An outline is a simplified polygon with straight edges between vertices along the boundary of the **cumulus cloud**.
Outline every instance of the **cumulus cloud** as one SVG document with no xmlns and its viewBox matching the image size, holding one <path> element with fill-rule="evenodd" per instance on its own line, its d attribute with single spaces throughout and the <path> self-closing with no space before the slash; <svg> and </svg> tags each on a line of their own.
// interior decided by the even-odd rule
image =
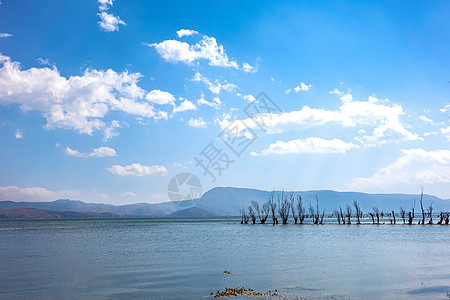
<svg viewBox="0 0 450 300">
<path fill-rule="evenodd" d="M 286 142 L 280 141 L 270 144 L 268 148 L 262 151 L 262 155 L 275 154 L 302 153 L 318 153 L 322 154 L 333 153 L 345 153 L 350 150 L 354 148 L 358 148 L 360 147 L 352 143 L 348 143 L 343 141 L 339 139 L 335 139 L 329 140 L 316 137 L 308 137 L 310 138 L 293 140 Z"/>
<path fill-rule="evenodd" d="M 178 112 L 183 112 L 191 110 L 196 110 L 197 108 L 195 104 L 190 101 L 186 99 L 184 99 L 184 100 L 179 106 L 175 106 L 173 109 L 173 112 L 174 114 Z"/>
<path fill-rule="evenodd" d="M 150 47 L 153 47 L 160 56 L 160 57 L 169 62 L 176 63 L 180 62 L 191 65 L 201 60 L 206 60 L 210 66 L 225 67 L 240 69 L 239 65 L 236 61 L 229 58 L 225 51 L 223 46 L 218 44 L 215 38 L 204 35 L 196 44 L 190 44 L 176 40 L 166 40 L 159 43 L 145 44 Z M 186 29 L 177 31 L 178 36 L 180 37 L 188 35 L 199 34 L 195 31 Z M 247 63 L 244 63 L 241 69 L 248 72 L 254 72 L 257 70 Z"/>
<path fill-rule="evenodd" d="M 119 25 L 126 25 L 126 23 L 120 19 L 120 17 L 114 15 L 103 11 L 98 14 L 100 18 L 99 25 L 101 29 L 107 32 L 119 31 Z"/>
<path fill-rule="evenodd" d="M 7 33 L 0 33 L 0 38 L 4 38 L 11 37 L 14 35 Z"/>
<path fill-rule="evenodd" d="M 378 170 L 373 176 L 357 178 L 348 186 L 351 190 L 374 191 L 386 190 L 392 187 L 401 185 L 416 188 L 421 185 L 425 184 L 450 183 L 450 150 L 444 150 L 427 151 L 423 149 L 410 149 L 408 150 L 402 150 L 402 155 L 391 164 Z"/>
<path fill-rule="evenodd" d="M 171 93 L 159 90 L 152 90 L 146 95 L 145 99 L 153 103 L 162 105 L 167 104 L 174 104 L 175 98 Z"/>
<path fill-rule="evenodd" d="M 443 133 L 450 142 L 450 126 L 449 126 L 445 128 L 441 128 L 441 130 L 440 128 L 442 135 Z"/>
<path fill-rule="evenodd" d="M 242 70 L 248 73 L 253 73 L 257 72 L 257 68 L 254 67 L 247 63 L 243 63 Z"/>
<path fill-rule="evenodd" d="M 188 124 L 190 127 L 199 128 L 207 128 L 207 124 L 203 119 L 202 117 L 197 118 L 199 119 L 195 119 L 191 118 L 188 122 Z"/>
<path fill-rule="evenodd" d="M 198 32 L 194 30 L 184 29 L 180 29 L 182 30 L 178 30 L 177 33 L 178 37 L 180 38 L 186 36 L 190 36 L 199 34 L 198 33 Z"/>
<path fill-rule="evenodd" d="M 312 86 L 311 84 L 308 85 L 302 82 L 301 84 L 300 82 L 300 85 L 295 87 L 294 90 L 296 93 L 304 91 L 308 91 Z"/>
<path fill-rule="evenodd" d="M 248 95 L 244 95 L 240 93 L 237 93 L 236 95 L 241 97 L 249 102 L 255 102 L 256 100 L 256 99 L 253 95 L 249 94 Z"/>
<path fill-rule="evenodd" d="M 65 151 L 66 155 L 77 157 L 112 157 L 117 156 L 116 152 L 113 148 L 105 147 L 101 147 L 94 149 L 89 153 L 83 153 L 77 150 L 71 149 L 70 147 L 66 147 Z"/>
<path fill-rule="evenodd" d="M 409 132 L 401 122 L 400 117 L 404 114 L 402 106 L 398 104 L 389 105 L 380 103 L 372 103 L 368 101 L 357 101 L 353 99 L 351 94 L 333 91 L 333 93 L 338 93 L 342 103 L 340 107 L 336 110 L 329 110 L 304 106 L 299 110 L 279 114 L 275 113 L 264 113 L 258 114 L 251 118 L 243 120 L 245 125 L 240 122 L 235 125 L 243 130 L 247 127 L 253 129 L 257 129 L 262 124 L 268 134 L 281 133 L 290 130 L 301 130 L 331 124 L 336 124 L 342 127 L 357 127 L 370 126 L 374 127 L 372 136 L 367 135 L 357 139 L 361 142 L 370 145 L 391 142 L 397 142 L 405 140 L 420 140 L 421 138 L 416 134 Z M 224 129 L 230 126 L 232 121 L 226 119 L 219 122 L 220 126 Z"/>
<path fill-rule="evenodd" d="M 32 202 L 45 201 L 52 201 L 63 198 L 72 198 L 77 196 L 79 194 L 75 191 L 52 191 L 42 187 L 29 187 L 21 188 L 17 186 L 0 186 L 0 199 L 4 201 L 28 201 Z"/>
<path fill-rule="evenodd" d="M 20 129 L 17 129 L 15 133 L 15 138 L 17 139 L 21 139 L 23 138 L 23 134 Z"/>
<path fill-rule="evenodd" d="M 128 166 L 114 165 L 107 169 L 107 170 L 113 174 L 121 176 L 136 176 L 157 175 L 161 175 L 163 176 L 167 174 L 167 169 L 163 166 L 158 165 L 152 166 L 148 166 L 142 165 L 139 163 L 134 163 Z"/>
<path fill-rule="evenodd" d="M 45 129 L 59 128 L 75 130 L 82 134 L 92 135 L 94 131 L 99 130 L 104 131 L 105 138 L 116 135 L 114 128 L 121 127 L 116 120 L 106 122 L 104 119 L 110 111 L 120 111 L 136 116 L 155 119 L 167 118 L 167 113 L 157 110 L 146 101 L 142 101 L 146 91 L 138 86 L 138 82 L 142 76 L 141 74 L 124 72 L 118 73 L 110 69 L 106 71 L 86 69 L 82 76 L 72 76 L 68 78 L 62 77 L 56 67 L 31 68 L 26 70 L 21 70 L 20 63 L 11 61 L 10 57 L 0 55 L 0 105 L 18 104 L 23 112 L 33 110 L 40 111 L 47 122 Z"/>
<path fill-rule="evenodd" d="M 198 72 L 197 72 L 192 80 L 198 82 L 202 82 L 206 84 L 211 92 L 215 94 L 219 94 L 221 90 L 224 90 L 230 92 L 232 92 L 238 87 L 234 84 L 228 83 L 226 80 L 222 82 L 221 82 L 217 79 L 213 82 L 212 82 L 207 78 Z"/>
<path fill-rule="evenodd" d="M 97 14 L 100 18 L 100 20 L 99 25 L 102 30 L 107 32 L 118 31 L 119 31 L 119 25 L 126 25 L 126 23 L 120 19 L 120 17 L 113 15 L 115 14 L 108 13 L 108 10 L 112 7 L 113 3 L 113 0 L 98 0 L 99 4 L 99 9 L 100 13 Z"/>
</svg>

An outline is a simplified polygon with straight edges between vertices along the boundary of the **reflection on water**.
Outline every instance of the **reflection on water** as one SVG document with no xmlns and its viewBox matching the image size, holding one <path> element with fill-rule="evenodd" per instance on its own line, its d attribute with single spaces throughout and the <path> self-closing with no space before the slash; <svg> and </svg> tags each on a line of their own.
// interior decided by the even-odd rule
<svg viewBox="0 0 450 300">
<path fill-rule="evenodd" d="M 136 219 L 90 220 L 0 221 L 0 298 L 13 299 L 53 298 L 140 299 L 200 299 L 226 287 L 244 287 L 263 292 L 277 289 L 290 298 L 301 296 L 308 298 L 351 299 L 446 299 L 450 286 L 450 249 L 448 240 L 450 226 L 365 225 L 361 226 L 313 225 L 239 225 L 236 219 L 215 218 L 209 219 Z"/>
</svg>

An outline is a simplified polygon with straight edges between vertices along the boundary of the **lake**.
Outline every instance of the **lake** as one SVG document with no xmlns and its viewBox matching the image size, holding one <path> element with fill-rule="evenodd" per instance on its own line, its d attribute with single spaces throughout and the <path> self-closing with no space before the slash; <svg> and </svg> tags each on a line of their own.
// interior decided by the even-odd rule
<svg viewBox="0 0 450 300">
<path fill-rule="evenodd" d="M 200 299 L 226 287 L 244 287 L 263 292 L 277 289 L 287 299 L 305 298 L 312 299 L 447 299 L 450 292 L 450 226 L 366 225 L 241 225 L 236 218 L 213 218 L 209 219 L 145 219 L 0 221 L 0 298 L 5 299 Z"/>
</svg>

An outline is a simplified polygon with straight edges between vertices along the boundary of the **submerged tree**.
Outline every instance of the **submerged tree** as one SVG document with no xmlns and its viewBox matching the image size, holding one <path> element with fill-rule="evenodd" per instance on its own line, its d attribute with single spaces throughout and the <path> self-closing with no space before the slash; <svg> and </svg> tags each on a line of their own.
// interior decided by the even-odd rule
<svg viewBox="0 0 450 300">
<path fill-rule="evenodd" d="M 297 195 L 297 207 L 299 219 L 299 223 L 302 224 L 303 224 L 305 217 L 305 208 L 304 208 L 302 203 L 302 199 L 301 195 Z"/>
<path fill-rule="evenodd" d="M 294 203 L 295 199 L 293 192 L 291 192 L 290 195 L 290 205 L 292 213 L 293 218 L 296 225 L 298 222 L 298 216 L 296 214 L 295 207 Z"/>
<path fill-rule="evenodd" d="M 351 206 L 347 204 L 346 207 L 346 212 L 347 224 L 351 224 L 351 218 L 352 210 Z"/>
<path fill-rule="evenodd" d="M 346 224 L 344 215 L 342 209 L 341 205 L 340 207 L 340 215 L 343 225 L 345 225 Z"/>
<path fill-rule="evenodd" d="M 256 222 L 255 210 L 254 210 L 252 206 L 249 206 L 248 209 L 248 214 L 251 219 L 253 224 L 257 223 Z"/>
<path fill-rule="evenodd" d="M 374 207 L 372 208 L 374 212 L 377 219 L 377 224 L 379 225 L 380 223 L 379 222 L 380 216 L 380 212 L 378 208 L 376 207 Z"/>
<path fill-rule="evenodd" d="M 249 216 L 247 214 L 245 209 L 243 208 L 240 209 L 241 219 L 241 224 L 248 224 Z"/>
<path fill-rule="evenodd" d="M 433 224 L 432 218 L 433 208 L 433 202 L 429 205 L 428 210 L 428 214 L 430 218 L 430 222 L 429 220 L 428 224 L 431 225 Z"/>
<path fill-rule="evenodd" d="M 320 215 L 319 204 L 319 200 L 317 194 L 316 197 L 316 207 L 317 209 L 316 220 L 315 224 L 323 224 L 323 219 L 325 214 L 325 210 L 323 210 L 322 215 Z M 319 222 L 319 218 L 320 216 L 320 220 Z"/>
<path fill-rule="evenodd" d="M 287 194 L 286 196 L 283 189 L 281 196 L 281 200 L 279 197 L 278 202 L 278 212 L 282 220 L 282 224 L 287 224 L 288 218 L 289 218 L 290 208 L 290 203 L 288 199 Z"/>
<path fill-rule="evenodd" d="M 358 204 L 357 200 L 356 198 L 353 202 L 353 206 L 355 207 L 357 219 L 357 224 L 362 224 L 360 223 L 360 219 L 362 216 L 362 211 L 361 211 L 359 203 Z"/>
<path fill-rule="evenodd" d="M 375 219 L 374 221 L 375 214 L 373 213 L 369 213 L 370 217 L 371 215 L 372 223 L 375 224 Z"/>
<path fill-rule="evenodd" d="M 413 221 L 412 213 L 410 212 L 408 212 L 408 225 L 412 225 Z"/>
<path fill-rule="evenodd" d="M 422 185 L 421 188 L 421 193 L 420 202 L 422 214 L 422 220 L 421 224 L 424 225 L 425 223 L 425 212 L 423 206 L 423 193 L 424 189 Z M 419 223 L 420 225 L 420 222 Z"/>
<path fill-rule="evenodd" d="M 268 202 L 269 208 L 271 212 L 272 216 L 273 222 L 274 225 L 278 223 L 276 216 L 276 211 L 277 205 L 274 201 L 274 191 L 272 191 L 269 195 Z"/>
<path fill-rule="evenodd" d="M 400 215 L 403 221 L 403 224 L 405 224 L 405 220 L 406 212 L 405 210 L 401 205 L 400 210 Z"/>
<path fill-rule="evenodd" d="M 333 214 L 336 218 L 338 222 L 339 226 L 341 224 L 341 220 L 339 210 L 335 209 L 334 211 L 333 209 Z"/>
<path fill-rule="evenodd" d="M 396 223 L 395 213 L 393 209 L 392 213 L 393 221 L 394 226 Z"/>
</svg>

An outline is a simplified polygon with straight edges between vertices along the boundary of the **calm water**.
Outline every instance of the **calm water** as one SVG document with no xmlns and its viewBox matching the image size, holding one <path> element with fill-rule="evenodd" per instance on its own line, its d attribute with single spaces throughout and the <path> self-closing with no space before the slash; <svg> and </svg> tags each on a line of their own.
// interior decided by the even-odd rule
<svg viewBox="0 0 450 300">
<path fill-rule="evenodd" d="M 308 298 L 354 299 L 448 299 L 447 293 L 450 289 L 450 226 L 362 225 L 358 226 L 318 225 L 294 226 L 242 225 L 226 219 L 204 220 L 119 219 L 111 220 L 0 221 L 0 298 L 14 299 L 202 299 L 211 292 L 228 287 L 246 287 L 261 291 L 277 289 L 294 299 L 299 295 Z M 223 274 L 226 269 L 232 274 Z"/>
</svg>

